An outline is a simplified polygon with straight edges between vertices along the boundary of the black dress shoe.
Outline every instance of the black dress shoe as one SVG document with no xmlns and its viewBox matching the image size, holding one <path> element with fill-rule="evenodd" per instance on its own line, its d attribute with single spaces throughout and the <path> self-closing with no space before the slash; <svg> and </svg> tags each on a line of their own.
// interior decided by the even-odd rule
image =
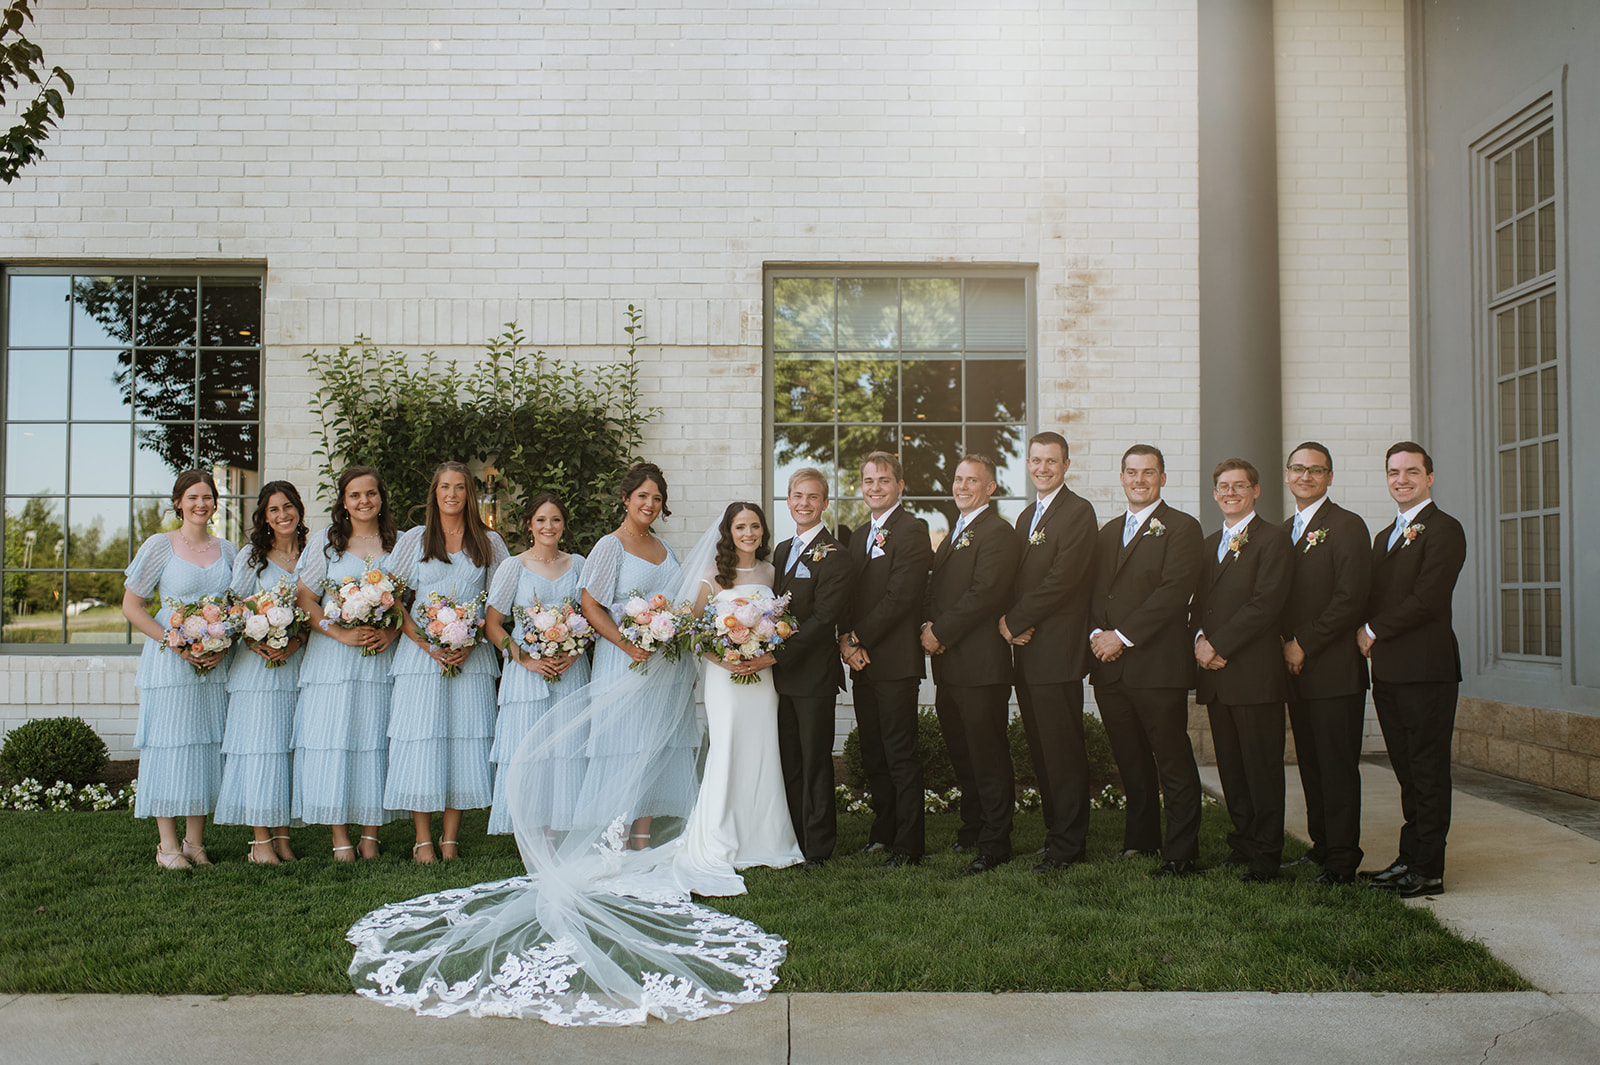
<svg viewBox="0 0 1600 1065">
<path fill-rule="evenodd" d="M 1027 857 L 1043 858 L 1047 853 L 1047 848 L 1043 847 L 1029 853 Z"/>
<path fill-rule="evenodd" d="M 1403 899 L 1442 894 L 1444 890 L 1442 878 L 1428 878 L 1414 872 L 1409 871 L 1401 875 L 1381 884 L 1374 881 L 1374 886 L 1380 889 L 1393 892 Z"/>
<path fill-rule="evenodd" d="M 922 860 L 921 856 L 916 856 L 900 852 L 894 852 L 883 864 L 885 868 L 897 868 L 920 865 Z"/>
<path fill-rule="evenodd" d="M 1363 871 L 1356 874 L 1359 878 L 1371 881 L 1375 884 L 1385 883 L 1403 875 L 1408 872 L 1408 866 L 1397 858 L 1392 864 L 1382 870 L 1374 871 Z"/>
<path fill-rule="evenodd" d="M 806 859 L 802 866 L 803 870 L 808 871 L 814 871 L 822 868 L 826 859 L 815 858 L 817 859 Z"/>
<path fill-rule="evenodd" d="M 886 844 L 878 842 L 870 842 L 861 848 L 859 853 L 865 855 L 873 855 L 887 852 L 890 848 Z"/>
<path fill-rule="evenodd" d="M 1156 857 L 1159 852 L 1152 850 L 1145 850 L 1132 848 L 1122 850 L 1119 857 L 1127 859 Z"/>
<path fill-rule="evenodd" d="M 1192 860 L 1175 861 L 1169 860 L 1148 875 L 1154 878 L 1181 877 L 1191 875 L 1197 872 L 1196 862 Z"/>
<path fill-rule="evenodd" d="M 1323 863 L 1320 859 L 1314 856 L 1311 852 L 1307 853 L 1293 860 L 1283 864 L 1283 868 L 1289 868 L 1313 865 L 1321 866 Z"/>
<path fill-rule="evenodd" d="M 1235 852 L 1230 852 L 1221 864 L 1225 867 L 1243 867 L 1250 865 L 1250 859 Z"/>
<path fill-rule="evenodd" d="M 1319 885 L 1345 885 L 1355 883 L 1357 879 L 1356 875 L 1352 873 L 1335 873 L 1324 869 L 1312 882 Z"/>
<path fill-rule="evenodd" d="M 951 844 L 950 850 L 954 853 L 965 853 L 974 851 L 976 847 L 974 843 L 969 843 L 958 840 Z"/>
<path fill-rule="evenodd" d="M 1276 879 L 1276 875 L 1256 870 L 1248 870 L 1239 877 L 1240 883 L 1268 883 L 1272 882 Z"/>
<path fill-rule="evenodd" d="M 1032 869 L 1033 873 L 1041 874 L 1069 870 L 1076 862 L 1045 857 L 1042 861 L 1038 862 Z"/>
<path fill-rule="evenodd" d="M 967 866 L 964 875 L 976 875 L 994 871 L 1004 864 L 1006 860 L 995 856 L 981 854 Z"/>
</svg>

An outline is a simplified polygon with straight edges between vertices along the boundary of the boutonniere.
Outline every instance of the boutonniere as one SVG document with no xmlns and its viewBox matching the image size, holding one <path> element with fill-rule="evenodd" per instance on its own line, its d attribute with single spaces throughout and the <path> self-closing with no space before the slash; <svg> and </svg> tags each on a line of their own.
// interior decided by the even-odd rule
<svg viewBox="0 0 1600 1065">
<path fill-rule="evenodd" d="M 1308 552 L 1314 547 L 1322 543 L 1328 538 L 1329 532 L 1328 527 L 1324 527 L 1305 534 L 1304 541 L 1303 553 Z"/>
<path fill-rule="evenodd" d="M 1041 528 L 1032 533 L 1027 539 L 1027 543 L 1032 546 L 1036 546 L 1043 545 L 1046 541 L 1045 531 Z"/>
<path fill-rule="evenodd" d="M 873 542 L 876 547 L 880 549 L 885 548 L 888 538 L 888 533 L 886 529 L 880 528 L 875 535 Z"/>
<path fill-rule="evenodd" d="M 953 547 L 953 551 L 958 551 L 971 545 L 972 539 L 972 531 L 969 529 L 964 531 L 956 541 Z"/>
<path fill-rule="evenodd" d="M 836 550 L 836 545 L 830 544 L 819 544 L 812 547 L 808 553 L 808 556 L 811 562 L 816 563 L 820 562 L 830 553 Z"/>
<path fill-rule="evenodd" d="M 1227 550 L 1231 552 L 1236 561 L 1239 557 L 1242 549 L 1248 542 L 1248 529 L 1246 528 L 1241 530 L 1229 539 Z"/>
<path fill-rule="evenodd" d="M 1401 545 L 1401 549 L 1408 547 L 1411 543 L 1419 534 L 1425 530 L 1425 524 L 1419 523 L 1414 523 L 1407 526 L 1402 535 L 1403 539 Z"/>
<path fill-rule="evenodd" d="M 1143 535 L 1159 537 L 1163 535 L 1166 530 L 1164 525 L 1159 519 L 1152 517 L 1147 526 L 1146 531 Z"/>
</svg>

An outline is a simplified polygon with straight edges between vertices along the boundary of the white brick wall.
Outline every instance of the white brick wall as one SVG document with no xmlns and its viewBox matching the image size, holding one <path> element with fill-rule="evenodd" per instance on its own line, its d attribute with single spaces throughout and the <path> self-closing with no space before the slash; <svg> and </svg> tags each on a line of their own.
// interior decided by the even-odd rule
<svg viewBox="0 0 1600 1065">
<path fill-rule="evenodd" d="M 1394 511 L 1383 476 L 1384 452 L 1391 443 L 1410 437 L 1407 187 L 1403 0 L 1275 0 L 1274 21 L 1277 49 L 1279 196 L 1285 451 L 1304 439 L 1319 439 L 1336 453 L 1335 495 L 1343 504 L 1364 515 L 1375 530 L 1388 523 Z"/>
<path fill-rule="evenodd" d="M 6 190 L 3 261 L 254 261 L 267 265 L 266 476 L 287 476 L 310 490 L 315 424 L 300 354 L 369 336 L 381 346 L 472 357 L 510 320 L 553 356 L 610 360 L 621 352 L 624 305 L 644 306 L 646 400 L 665 409 L 648 438 L 673 483 L 673 538 L 682 544 L 730 497 L 757 489 L 749 472 L 762 438 L 761 281 L 765 261 L 1037 263 L 1039 424 L 1072 440 L 1072 484 L 1110 518 L 1122 505 L 1114 470 L 1123 448 L 1137 437 L 1166 450 L 1172 498 L 1193 499 L 1198 475 L 1195 28 L 1194 0 L 1142 0 L 727 3 L 681 0 L 288 5 L 199 0 L 56 0 L 39 8 L 35 37 L 79 85 L 46 159 Z M 1282 45 L 1309 65 L 1281 63 L 1287 432 L 1321 431 L 1352 470 L 1390 430 L 1390 419 L 1352 437 L 1345 415 L 1321 422 L 1328 396 L 1404 418 L 1404 227 L 1399 0 L 1342 7 L 1330 18 L 1309 1 L 1279 4 Z M 1323 370 L 1328 351 L 1361 350 L 1361 374 Z M 58 659 L 14 659 L 11 669 L 47 673 Z M 711 421 L 727 429 L 714 440 L 692 431 Z"/>
</svg>

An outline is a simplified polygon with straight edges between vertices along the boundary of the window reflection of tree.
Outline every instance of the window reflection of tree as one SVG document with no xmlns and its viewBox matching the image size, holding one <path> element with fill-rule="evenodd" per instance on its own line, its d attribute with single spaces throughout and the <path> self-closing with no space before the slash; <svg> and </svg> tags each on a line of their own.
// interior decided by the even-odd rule
<svg viewBox="0 0 1600 1065">
<path fill-rule="evenodd" d="M 256 425 L 221 421 L 255 421 L 259 410 L 260 349 L 240 346 L 259 341 L 259 282 L 254 279 L 209 279 L 141 277 L 133 284 L 126 278 L 76 278 L 73 287 L 74 300 L 115 344 L 138 345 L 137 358 L 131 345 L 119 353 L 115 383 L 129 396 L 139 421 L 160 423 L 139 428 L 139 447 L 155 453 L 175 473 L 199 464 L 258 471 Z M 208 342 L 234 345 L 229 349 L 195 347 L 202 333 Z"/>
</svg>

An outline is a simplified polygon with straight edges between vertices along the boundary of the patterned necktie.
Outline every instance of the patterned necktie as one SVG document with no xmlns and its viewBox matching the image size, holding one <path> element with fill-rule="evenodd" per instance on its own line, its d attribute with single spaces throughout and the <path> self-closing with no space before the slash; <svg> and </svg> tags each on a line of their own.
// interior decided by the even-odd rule
<svg viewBox="0 0 1600 1065">
<path fill-rule="evenodd" d="M 1306 525 L 1306 518 L 1303 512 L 1297 511 L 1294 522 L 1292 538 L 1292 542 L 1298 543 L 1303 535 Z"/>
<path fill-rule="evenodd" d="M 1139 526 L 1139 522 L 1137 517 L 1134 513 L 1130 512 L 1126 518 L 1123 536 L 1123 546 L 1127 546 L 1131 541 L 1137 531 Z"/>
<path fill-rule="evenodd" d="M 1409 523 L 1403 514 L 1398 516 L 1395 522 L 1393 531 L 1388 542 L 1388 549 L 1392 550 L 1403 535 Z"/>
</svg>

